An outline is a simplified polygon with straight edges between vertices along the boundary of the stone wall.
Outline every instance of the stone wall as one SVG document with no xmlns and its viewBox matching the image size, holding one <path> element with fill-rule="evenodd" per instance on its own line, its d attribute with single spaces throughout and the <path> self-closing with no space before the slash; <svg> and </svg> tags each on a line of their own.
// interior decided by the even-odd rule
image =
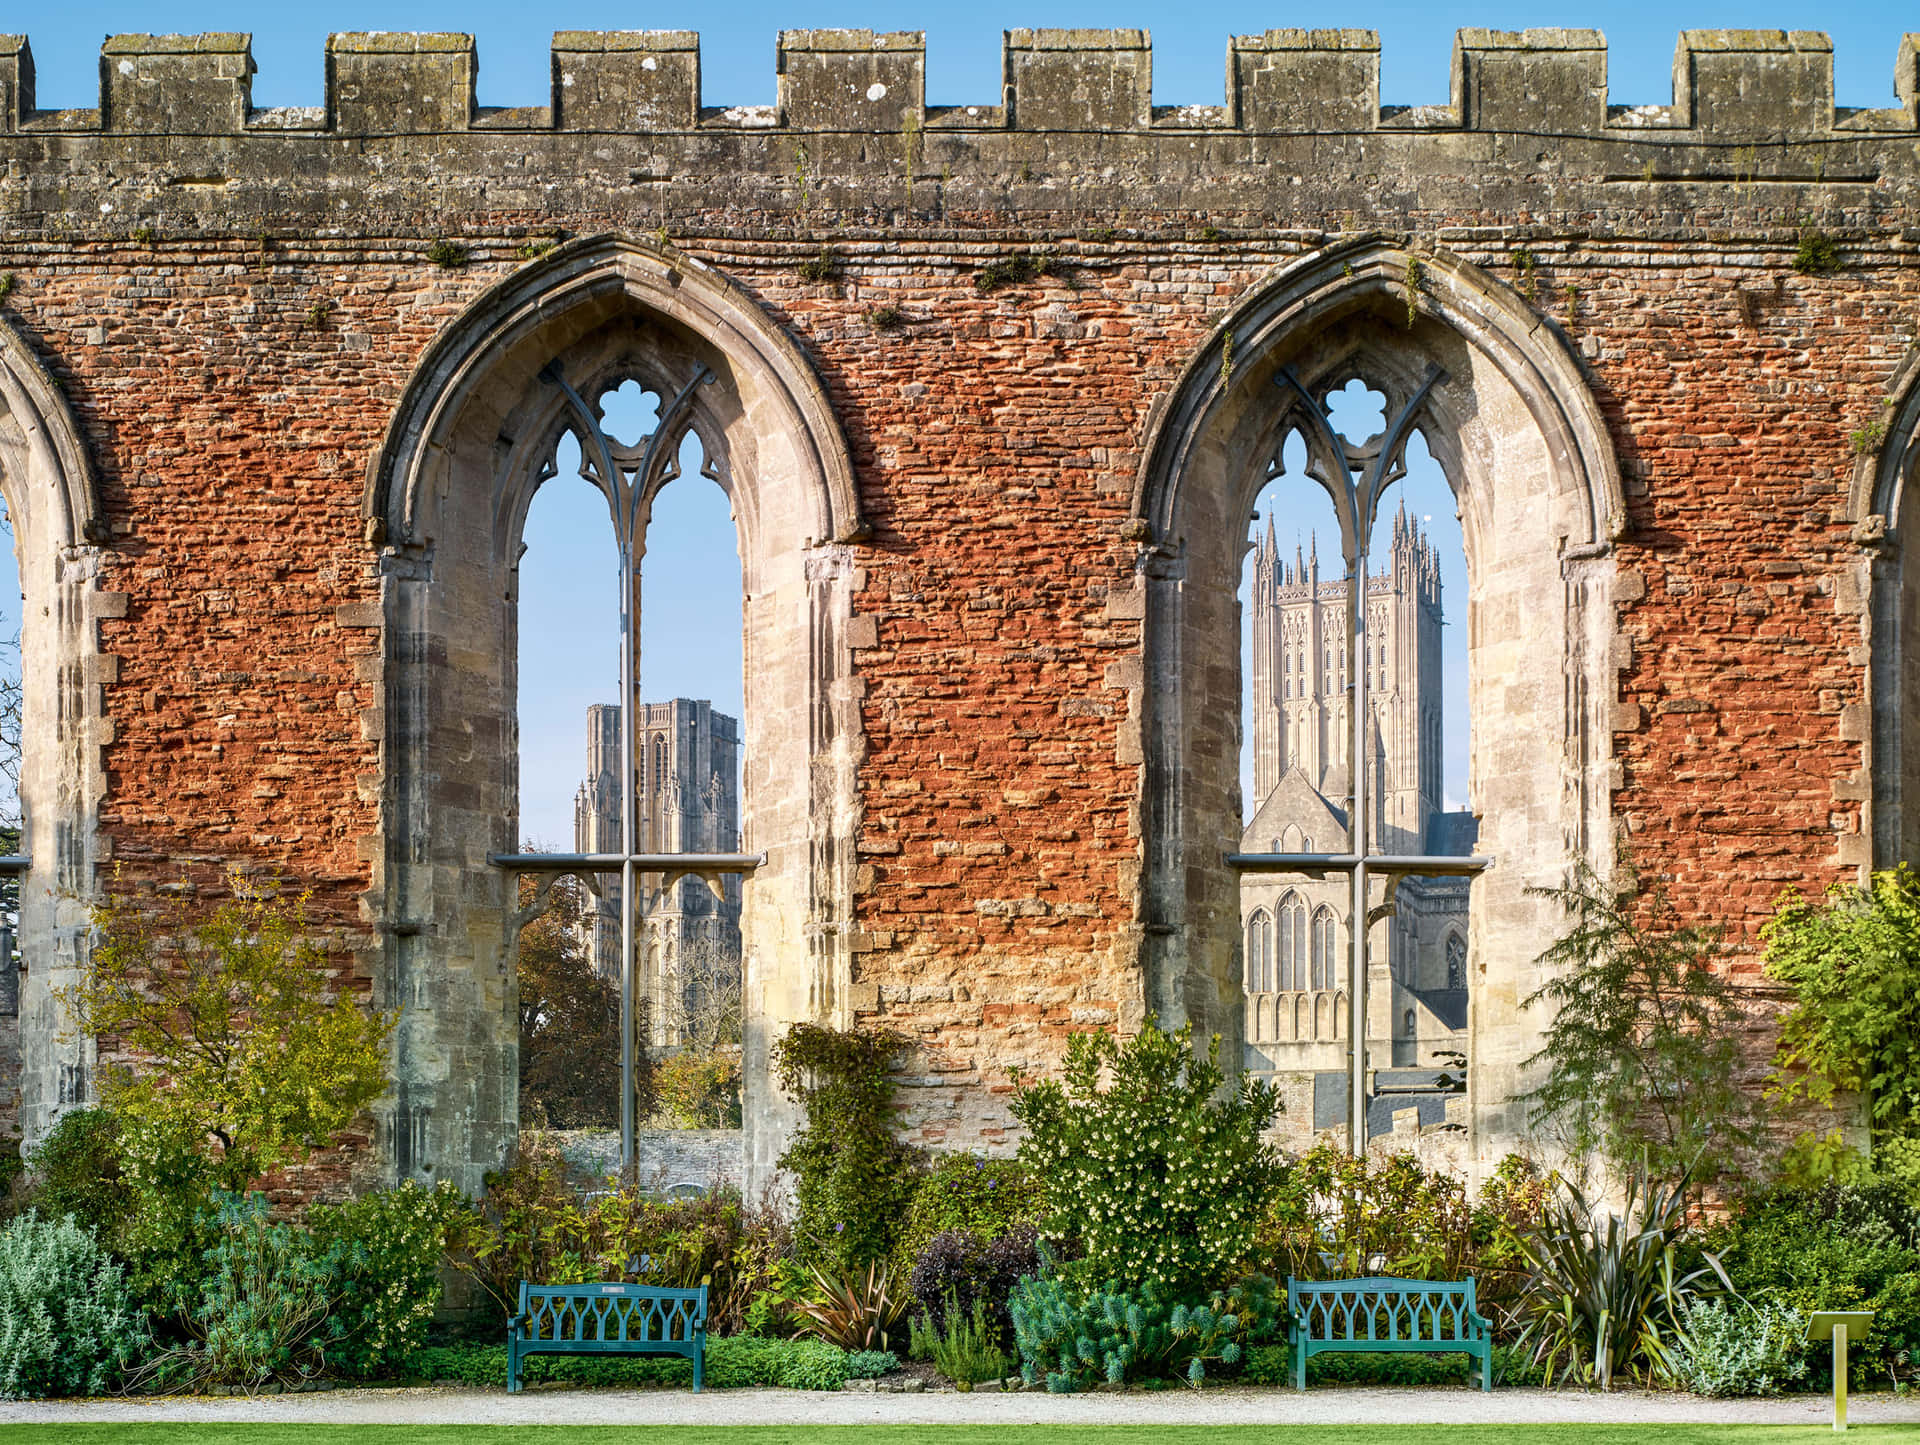
<svg viewBox="0 0 1920 1445">
<path fill-rule="evenodd" d="M 1900 542 L 1881 474 L 1901 476 L 1919 293 L 1914 39 L 1897 56 L 1896 107 L 1837 112 L 1822 36 L 1687 31 L 1672 106 L 1611 108 L 1596 32 L 1461 33 L 1449 106 L 1383 107 L 1369 33 L 1280 31 L 1232 40 L 1224 106 L 1154 108 L 1143 33 L 1013 31 L 991 104 L 928 107 L 918 36 L 786 32 L 776 107 L 706 106 L 690 34 L 559 35 L 546 105 L 477 108 L 466 36 L 334 36 L 322 108 L 253 110 L 245 36 L 111 39 L 98 110 L 37 112 L 25 41 L 0 41 L 0 338 L 11 415 L 46 418 L 0 451 L 8 509 L 46 519 L 28 575 L 28 761 L 49 783 L 30 803 L 23 1121 L 32 1134 L 84 1089 L 86 1049 L 63 1042 L 53 988 L 84 945 L 85 900 L 103 889 L 213 896 L 230 866 L 312 890 L 343 985 L 405 1012 L 395 1086 L 358 1173 L 476 1181 L 513 1138 L 510 891 L 484 857 L 513 827 L 510 547 L 543 427 L 539 353 L 615 369 L 628 354 L 717 363 L 749 576 L 746 845 L 772 860 L 747 891 L 749 1154 L 763 1178 L 792 1119 L 763 1077 L 767 1038 L 798 1016 L 900 1029 L 912 1042 L 905 1128 L 939 1147 L 1008 1148 L 1008 1071 L 1051 1067 L 1072 1030 L 1191 1020 L 1239 1053 L 1236 635 L 1243 485 L 1280 419 L 1275 369 L 1445 365 L 1434 445 L 1468 511 L 1475 702 L 1473 798 L 1495 866 L 1477 885 L 1470 1163 L 1492 1164 L 1522 1133 L 1509 1103 L 1541 1023 L 1519 1006 L 1554 922 L 1523 890 L 1625 840 L 1686 913 L 1733 923 L 1735 976 L 1755 983 L 1752 931 L 1782 887 L 1821 888 L 1870 862 L 1874 786 L 1900 770 L 1875 752 L 1869 604 Z M 1836 269 L 1795 269 L 1809 235 L 1836 247 Z"/>
</svg>

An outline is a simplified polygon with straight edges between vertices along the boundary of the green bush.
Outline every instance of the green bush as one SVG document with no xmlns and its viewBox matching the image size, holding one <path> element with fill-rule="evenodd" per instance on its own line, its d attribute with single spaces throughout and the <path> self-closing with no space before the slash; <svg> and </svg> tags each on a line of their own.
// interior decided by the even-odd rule
<svg viewBox="0 0 1920 1445">
<path fill-rule="evenodd" d="M 1474 1243 L 1474 1218 L 1459 1176 L 1425 1170 L 1411 1153 L 1396 1153 L 1376 1161 L 1356 1160 L 1339 1146 L 1323 1142 L 1285 1169 L 1262 1214 L 1254 1254 L 1259 1264 L 1277 1277 L 1316 1279 L 1382 1274 L 1421 1279 L 1460 1279 L 1468 1269 Z"/>
<path fill-rule="evenodd" d="M 146 1331 L 121 1269 L 90 1231 L 69 1217 L 46 1221 L 31 1211 L 0 1228 L 0 1397 L 17 1398 L 102 1393 L 137 1356 L 145 1343 Z"/>
<path fill-rule="evenodd" d="M 118 1145 L 119 1127 L 117 1117 L 105 1109 L 89 1108 L 66 1111 L 32 1150 L 27 1161 L 29 1176 L 26 1201 L 47 1220 L 70 1216 L 108 1243 L 133 1207 L 132 1191 L 124 1177 Z"/>
<path fill-rule="evenodd" d="M 205 1253 L 198 1298 L 191 1313 L 192 1342 L 151 1362 L 156 1376 L 167 1379 L 185 1378 L 197 1386 L 223 1384 L 252 1389 L 270 1383 L 295 1383 L 318 1376 L 324 1370 L 327 1327 L 340 1291 L 337 1273 L 306 1232 L 270 1219 L 265 1196 L 220 1194 L 213 1205 L 219 1240 Z"/>
<path fill-rule="evenodd" d="M 327 1262 L 336 1299 L 327 1322 L 325 1352 L 329 1369 L 351 1375 L 376 1375 L 421 1344 L 441 1298 L 440 1269 L 450 1221 L 466 1209 L 466 1200 L 447 1182 L 429 1192 L 408 1181 L 396 1189 L 374 1192 L 341 1204 L 312 1206 L 307 1215 L 315 1246 Z"/>
<path fill-rule="evenodd" d="M 1920 1138 L 1920 878 L 1906 866 L 1873 874 L 1867 889 L 1836 884 L 1821 906 L 1790 892 L 1762 931 L 1768 973 L 1793 989 L 1797 1003 L 1782 1019 L 1779 1050 L 1782 1092 L 1789 1097 L 1803 1094 L 1824 1105 L 1844 1093 L 1864 1098 L 1877 1147 Z"/>
<path fill-rule="evenodd" d="M 838 1390 L 852 1375 L 848 1353 L 817 1340 L 775 1340 L 738 1336 L 708 1339 L 705 1356 L 704 1383 L 715 1388 L 773 1387 L 812 1390 Z M 522 1377 L 529 1383 L 549 1381 L 588 1385 L 636 1385 L 691 1386 L 692 1362 L 678 1356 L 590 1357 L 535 1355 L 526 1360 Z M 405 1377 L 480 1387 L 505 1387 L 507 1375 L 507 1347 L 503 1344 L 425 1347 L 408 1354 L 398 1372 Z"/>
<path fill-rule="evenodd" d="M 1695 1303 L 1685 1313 L 1682 1330 L 1673 1344 L 1671 1372 L 1674 1381 L 1694 1393 L 1715 1397 L 1773 1395 L 1806 1378 L 1805 1338 L 1806 1318 L 1799 1310 L 1776 1304 L 1753 1304 L 1736 1299 L 1713 1299 Z"/>
<path fill-rule="evenodd" d="M 1755 1302 L 1780 1305 L 1808 1313 L 1818 1310 L 1875 1310 L 1873 1327 L 1864 1342 L 1849 1343 L 1859 1377 L 1910 1378 L 1920 1342 L 1920 1212 L 1902 1188 L 1885 1184 L 1862 1188 L 1830 1184 L 1808 1190 L 1772 1190 L 1750 1197 L 1707 1237 L 1738 1292 Z M 1809 1364 L 1816 1382 L 1828 1377 L 1830 1366 L 1817 1352 Z"/>
<path fill-rule="evenodd" d="M 935 1236 L 949 1231 L 962 1230 L 988 1242 L 1009 1234 L 1018 1225 L 1038 1222 L 1044 1202 L 1039 1179 L 1018 1159 L 989 1159 L 961 1153 L 941 1156 L 930 1170 L 918 1180 L 896 1243 L 894 1258 L 895 1271 L 903 1278 L 913 1269 L 922 1251 Z"/>
<path fill-rule="evenodd" d="M 709 1286 L 709 1322 L 717 1332 L 748 1329 L 756 1299 L 781 1285 L 780 1264 L 791 1248 L 786 1226 L 774 1210 L 748 1206 L 736 1190 L 718 1189 L 697 1198 L 661 1201 L 630 1187 L 611 1189 L 585 1200 L 569 1181 L 563 1160 L 550 1143 L 535 1136 L 524 1140 L 516 1163 L 487 1177 L 484 1197 L 465 1214 L 454 1216 L 447 1243 L 450 1256 L 496 1304 L 502 1323 L 516 1310 L 520 1280 L 573 1283 L 627 1278 L 634 1260 L 646 1260 L 646 1283 L 670 1287 Z M 778 1310 L 768 1306 L 756 1317 L 763 1328 L 773 1328 Z"/>
<path fill-rule="evenodd" d="M 1083 1258 L 1072 1268 L 1084 1281 L 1135 1280 L 1165 1292 L 1170 1301 L 1198 1297 L 1243 1264 L 1252 1246 L 1258 1219 L 1281 1174 L 1278 1156 L 1262 1135 L 1281 1107 L 1273 1087 L 1249 1078 L 1228 1089 L 1215 1037 L 1203 1061 L 1192 1053 L 1190 1025 L 1171 1035 L 1160 1031 L 1150 1016 L 1136 1036 L 1123 1042 L 1103 1033 L 1074 1035 L 1060 1079 L 1018 1085 L 1011 1111 L 1025 1127 L 1019 1155 L 1045 1191 L 1042 1235 L 1053 1243 L 1076 1245 Z"/>
<path fill-rule="evenodd" d="M 1558 1137 L 1570 1158 L 1600 1154 L 1617 1177 L 1645 1167 L 1664 1179 L 1686 1172 L 1705 1180 L 1731 1173 L 1760 1138 L 1754 1098 L 1739 1075 L 1747 1004 L 1716 967 L 1724 951 L 1721 928 L 1686 923 L 1659 886 L 1643 890 L 1633 866 L 1623 857 L 1609 880 L 1580 862 L 1568 887 L 1527 889 L 1531 895 L 1557 902 L 1567 911 L 1569 930 L 1535 960 L 1548 980 L 1523 1000 L 1524 1007 L 1544 1006 L 1548 1024 L 1541 1049 L 1525 1062 L 1542 1082 L 1525 1096 L 1530 1126 Z"/>
<path fill-rule="evenodd" d="M 1176 1377 L 1198 1385 L 1211 1361 L 1230 1369 L 1240 1364 L 1248 1342 L 1269 1336 L 1277 1326 L 1284 1298 L 1267 1277 L 1254 1275 L 1196 1305 L 1179 1302 L 1167 1288 L 1150 1283 L 1129 1290 L 1111 1286 L 1085 1291 L 1056 1276 L 1022 1280 L 1009 1302 L 1024 1377 L 1030 1384 L 1043 1381 L 1054 1394 L 1083 1390 L 1100 1381 L 1110 1383 Z"/>
<path fill-rule="evenodd" d="M 821 1260 L 843 1271 L 892 1257 L 896 1232 L 914 1192 L 918 1152 L 894 1137 L 891 1068 L 905 1047 L 905 1039 L 888 1033 L 836 1030 L 798 1023 L 773 1045 L 772 1058 L 782 1090 L 802 1103 L 808 1121 L 779 1161 L 795 1178 L 796 1243 L 807 1260 Z"/>
<path fill-rule="evenodd" d="M 1446 1386 L 1459 1384 L 1463 1378 L 1477 1379 L 1478 1359 L 1462 1353 L 1438 1354 L 1393 1353 L 1389 1354 L 1321 1354 L 1308 1360 L 1308 1384 L 1333 1383 L 1356 1385 Z M 1264 1385 L 1291 1385 L 1293 1381 L 1291 1344 L 1256 1345 L 1248 1349 L 1242 1377 L 1248 1383 Z M 1495 1344 L 1493 1352 L 1493 1371 L 1496 1384 L 1535 1386 L 1545 1383 L 1545 1372 L 1523 1351 Z"/>
</svg>

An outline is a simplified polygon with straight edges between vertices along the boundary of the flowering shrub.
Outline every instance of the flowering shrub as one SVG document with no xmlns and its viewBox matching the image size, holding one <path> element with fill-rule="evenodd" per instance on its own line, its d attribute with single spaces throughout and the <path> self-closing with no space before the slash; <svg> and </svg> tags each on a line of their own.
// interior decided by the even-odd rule
<svg viewBox="0 0 1920 1445">
<path fill-rule="evenodd" d="M 315 1246 L 323 1255 L 334 1278 L 337 1300 L 327 1321 L 326 1354 L 330 1368 L 352 1375 L 378 1375 L 421 1344 L 441 1297 L 440 1267 L 450 1222 L 467 1208 L 466 1201 L 449 1182 L 428 1191 L 409 1181 L 395 1189 L 375 1192 L 339 1205 L 315 1205 L 307 1215 Z"/>
<path fill-rule="evenodd" d="M 102 1393 L 137 1355 L 145 1341 L 146 1331 L 120 1268 L 89 1231 L 69 1218 L 46 1221 L 31 1211 L 0 1228 L 0 1397 L 13 1398 Z"/>
<path fill-rule="evenodd" d="M 1089 1281 L 1121 1280 L 1154 1286 L 1172 1299 L 1198 1296 L 1241 1264 L 1252 1246 L 1257 1221 L 1282 1172 L 1277 1154 L 1261 1135 L 1281 1107 L 1272 1086 L 1249 1079 L 1227 1093 L 1216 1037 L 1203 1061 L 1193 1056 L 1190 1026 L 1168 1035 L 1148 1019 L 1139 1034 L 1124 1043 L 1106 1034 L 1075 1035 L 1060 1079 L 1019 1085 L 1011 1108 L 1026 1129 L 1019 1155 L 1044 1189 L 1043 1239 L 1076 1243 L 1084 1257 L 1074 1268 Z M 1111 1070 L 1111 1084 L 1100 1088 L 1102 1070 Z"/>
</svg>

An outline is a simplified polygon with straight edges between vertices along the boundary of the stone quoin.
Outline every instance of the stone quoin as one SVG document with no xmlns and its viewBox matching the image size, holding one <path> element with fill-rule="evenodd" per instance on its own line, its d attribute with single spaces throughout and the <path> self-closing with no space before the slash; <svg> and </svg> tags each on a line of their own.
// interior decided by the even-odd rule
<svg viewBox="0 0 1920 1445">
<path fill-rule="evenodd" d="M 557 33 L 544 104 L 480 108 L 469 36 L 343 33 L 327 42 L 324 106 L 255 110 L 246 35 L 113 36 L 102 49 L 98 108 L 38 110 L 27 40 L 0 39 L 0 483 L 21 555 L 26 693 L 19 1120 L 29 1141 L 89 1092 L 97 1060 L 57 1004 L 86 954 L 91 901 L 216 893 L 228 869 L 310 890 L 339 983 L 399 1012 L 389 1097 L 331 1168 L 360 1182 L 448 1179 L 472 1190 L 515 1134 L 514 880 L 486 860 L 516 846 L 516 564 L 526 508 L 567 422 L 549 368 L 591 398 L 630 378 L 666 393 L 698 375 L 692 422 L 737 520 L 744 588 L 743 847 L 769 860 L 743 888 L 749 1187 L 769 1177 L 796 1117 L 767 1074 L 768 1043 L 794 1020 L 895 1028 L 910 1038 L 902 1129 L 934 1147 L 1009 1148 L 1008 1070 L 1053 1067 L 1073 1030 L 1190 1022 L 1241 1057 L 1244 959 L 1238 882 L 1241 580 L 1250 508 L 1286 421 L 1282 365 L 1319 394 L 1357 378 L 1395 398 L 1441 367 L 1421 428 L 1460 502 L 1469 587 L 1447 605 L 1470 637 L 1471 807 L 1491 868 L 1471 885 L 1468 1164 L 1485 1171 L 1524 1135 L 1519 1093 L 1544 1020 L 1522 1006 L 1559 919 L 1530 889 L 1626 845 L 1686 915 L 1731 923 L 1733 976 L 1756 989 L 1755 1065 L 1769 1048 L 1753 931 L 1784 887 L 1814 891 L 1915 853 L 1920 821 L 1910 476 L 1920 452 L 1920 36 L 1900 45 L 1890 108 L 1836 109 L 1826 37 L 1773 31 L 1684 31 L 1669 104 L 1613 105 L 1597 31 L 1460 32 L 1446 105 L 1383 105 L 1371 32 L 1279 30 L 1230 40 L 1223 105 L 1156 107 L 1145 31 L 1009 31 L 1000 94 L 929 105 L 918 33 L 783 32 L 774 107 L 709 106 L 691 32 Z"/>
</svg>

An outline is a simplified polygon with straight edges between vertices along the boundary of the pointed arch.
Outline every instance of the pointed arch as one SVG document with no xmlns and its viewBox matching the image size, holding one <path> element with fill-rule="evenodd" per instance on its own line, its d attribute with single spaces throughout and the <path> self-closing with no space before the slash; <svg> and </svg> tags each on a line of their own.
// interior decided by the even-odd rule
<svg viewBox="0 0 1920 1445">
<path fill-rule="evenodd" d="M 23 597 L 20 644 L 22 692 L 19 850 L 32 861 L 19 886 L 19 949 L 25 965 L 18 992 L 20 1131 L 29 1146 L 46 1132 L 62 1109 L 88 1099 L 93 1047 L 77 1033 L 59 1000 L 61 991 L 74 985 L 87 956 L 98 853 L 97 821 L 107 782 L 100 755 L 108 736 L 98 683 L 111 678 L 112 659 L 99 655 L 99 620 L 125 615 L 125 597 L 100 590 L 105 523 L 97 475 L 79 423 L 55 377 L 11 318 L 0 318 L 0 487 L 13 533 Z"/>
<path fill-rule="evenodd" d="M 1879 443 L 1856 461 L 1848 503 L 1854 538 L 1866 551 L 1867 585 L 1855 589 L 1866 603 L 1862 641 L 1870 653 L 1872 724 L 1867 768 L 1871 784 L 1866 836 L 1872 851 L 1841 859 L 1866 867 L 1888 867 L 1920 855 L 1920 484 L 1920 346 L 1915 346 L 1896 369 L 1870 427 L 1882 429 Z"/>
<path fill-rule="evenodd" d="M 384 686 L 381 827 L 367 909 L 385 938 L 375 986 L 402 1014 L 378 1147 L 394 1178 L 452 1179 L 469 1190 L 501 1159 L 516 1130 L 516 1039 L 512 1030 L 513 878 L 488 866 L 489 854 L 516 851 L 518 575 L 521 530 L 534 492 L 551 475 L 557 440 L 577 424 L 556 377 L 592 403 L 627 381 L 687 400 L 686 425 L 700 440 L 704 472 L 726 491 L 738 533 L 743 593 L 745 702 L 743 846 L 769 860 L 743 891 L 747 1178 L 768 1179 L 796 1117 L 766 1079 L 769 1040 L 793 1020 L 850 1022 L 853 844 L 861 814 L 853 776 L 861 720 L 851 678 L 854 540 L 864 534 L 849 449 L 825 391 L 802 349 L 744 289 L 695 257 L 628 237 L 605 234 L 564 245 L 485 290 L 426 348 L 369 467 L 364 502 L 368 539 L 381 552 Z"/>
<path fill-rule="evenodd" d="M 1300 413 L 1356 379 L 1385 395 L 1389 417 L 1415 405 L 1414 423 L 1454 492 L 1467 549 L 1471 732 L 1470 807 L 1482 814 L 1481 849 L 1497 861 L 1474 885 L 1470 910 L 1475 958 L 1487 960 L 1491 1003 L 1474 1008 L 1475 1164 L 1495 1162 L 1523 1128 L 1521 1061 L 1535 1052 L 1540 1022 L 1517 1006 L 1536 984 L 1534 962 L 1555 925 L 1529 885 L 1559 883 L 1572 856 L 1606 869 L 1610 855 L 1614 541 L 1627 519 L 1616 453 L 1588 377 L 1560 331 L 1506 286 L 1460 257 L 1373 235 L 1326 248 L 1280 269 L 1229 309 L 1150 416 L 1133 498 L 1145 585 L 1142 757 L 1143 881 L 1149 979 L 1183 982 L 1148 1006 L 1226 1035 L 1238 1019 L 1211 1002 L 1232 977 L 1232 942 L 1207 920 L 1239 916 L 1239 880 L 1223 857 L 1236 833 L 1231 803 L 1241 745 L 1237 593 L 1254 497 L 1284 470 L 1280 452 Z M 1311 660 L 1338 686 L 1336 666 L 1323 648 Z M 1284 366 L 1302 390 L 1277 385 Z"/>
</svg>

